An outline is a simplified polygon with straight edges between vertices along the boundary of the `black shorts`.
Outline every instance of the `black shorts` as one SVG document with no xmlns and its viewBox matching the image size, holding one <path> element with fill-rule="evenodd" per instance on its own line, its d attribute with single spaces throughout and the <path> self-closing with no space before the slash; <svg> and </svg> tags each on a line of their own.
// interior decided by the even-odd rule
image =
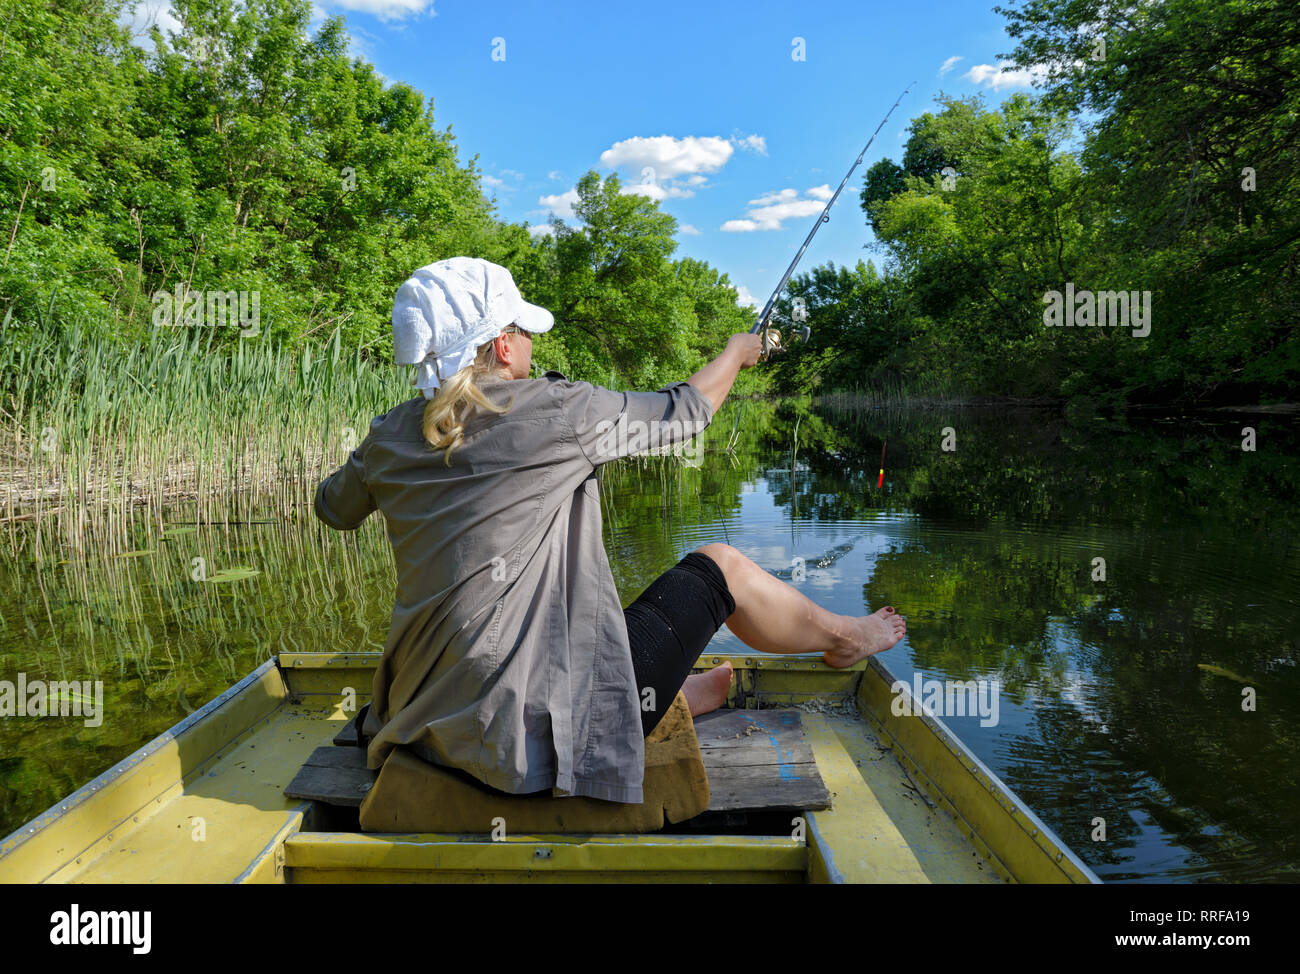
<svg viewBox="0 0 1300 974">
<path fill-rule="evenodd" d="M 624 611 L 645 737 L 651 733 L 683 685 L 692 668 L 712 637 L 735 610 L 735 603 L 721 570 L 711 558 L 698 552 L 691 552 L 657 579 Z"/>
</svg>

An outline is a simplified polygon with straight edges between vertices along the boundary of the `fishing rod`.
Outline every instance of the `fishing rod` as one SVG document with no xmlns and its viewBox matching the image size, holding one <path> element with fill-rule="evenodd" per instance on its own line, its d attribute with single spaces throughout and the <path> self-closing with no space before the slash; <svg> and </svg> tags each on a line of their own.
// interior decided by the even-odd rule
<svg viewBox="0 0 1300 974">
<path fill-rule="evenodd" d="M 828 202 L 761 312 L 750 334 L 763 333 L 763 357 L 778 346 L 770 345 L 770 320 L 776 301 L 788 282 L 795 268 L 810 244 L 821 225 L 830 219 L 829 213 L 852 174 L 862 161 L 880 131 L 911 88 L 917 83 L 913 81 L 899 96 L 884 117 Z M 800 331 L 801 340 L 807 341 L 811 329 L 806 323 Z M 777 332 L 777 342 L 780 336 Z"/>
</svg>

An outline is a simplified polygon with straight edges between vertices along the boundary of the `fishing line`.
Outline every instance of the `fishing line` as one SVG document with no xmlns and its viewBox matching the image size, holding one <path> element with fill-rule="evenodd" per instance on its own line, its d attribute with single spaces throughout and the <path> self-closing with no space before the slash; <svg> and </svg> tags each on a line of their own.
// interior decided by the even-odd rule
<svg viewBox="0 0 1300 974">
<path fill-rule="evenodd" d="M 780 333 L 776 332 L 776 340 L 772 339 L 770 321 L 776 301 L 788 282 L 797 265 L 823 223 L 829 222 L 831 210 L 854 171 L 862 162 L 877 136 L 903 99 L 918 82 L 914 81 L 904 89 L 882 119 L 818 217 L 804 241 L 760 313 L 750 334 L 762 333 L 762 348 L 761 357 L 765 358 L 780 347 Z M 886 443 L 882 442 L 882 453 L 878 481 L 878 489 L 883 489 L 883 475 Z M 806 343 L 810 334 L 810 326 L 805 324 L 800 333 L 800 339 Z"/>
<path fill-rule="evenodd" d="M 903 99 L 917 82 L 914 81 L 902 91 L 879 124 L 815 222 L 812 228 L 765 305 L 750 333 L 763 335 L 763 357 L 767 356 L 769 350 L 775 350 L 770 339 L 770 319 L 778 297 L 786 286 L 795 268 L 823 223 L 829 222 L 829 213 L 852 174 L 862 161 L 880 131 Z M 800 338 L 806 341 L 811 328 L 805 325 Z M 778 332 L 777 343 L 781 339 Z"/>
</svg>

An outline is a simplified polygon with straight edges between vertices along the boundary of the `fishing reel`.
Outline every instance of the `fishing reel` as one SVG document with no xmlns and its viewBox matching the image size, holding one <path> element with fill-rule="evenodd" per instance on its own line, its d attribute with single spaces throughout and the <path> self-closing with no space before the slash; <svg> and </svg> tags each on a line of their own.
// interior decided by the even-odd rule
<svg viewBox="0 0 1300 974">
<path fill-rule="evenodd" d="M 759 358 L 766 359 L 773 355 L 783 353 L 791 347 L 785 343 L 781 331 L 771 326 L 770 317 L 758 331 L 764 347 Z M 799 321 L 806 321 L 806 312 L 804 318 L 791 321 L 788 332 L 792 339 L 797 339 L 803 343 L 807 343 L 810 336 L 811 330 L 809 325 Z"/>
</svg>

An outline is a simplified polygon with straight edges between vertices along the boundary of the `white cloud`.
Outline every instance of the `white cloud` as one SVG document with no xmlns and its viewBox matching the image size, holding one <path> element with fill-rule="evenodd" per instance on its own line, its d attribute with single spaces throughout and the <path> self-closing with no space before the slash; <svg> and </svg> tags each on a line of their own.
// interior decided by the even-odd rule
<svg viewBox="0 0 1300 974">
<path fill-rule="evenodd" d="M 576 188 L 571 188 L 562 194 L 552 195 L 544 195 L 539 198 L 539 203 L 546 209 L 542 212 L 552 212 L 561 219 L 573 218 L 577 217 L 572 207 L 578 202 L 579 198 Z"/>
<path fill-rule="evenodd" d="M 768 193 L 749 201 L 745 217 L 729 220 L 723 223 L 720 229 L 727 232 L 752 232 L 762 230 L 781 230 L 785 220 L 802 218 L 819 213 L 824 209 L 825 203 L 831 194 L 827 185 L 808 189 L 806 198 L 801 198 L 798 190 L 788 188 Z"/>
<path fill-rule="evenodd" d="M 791 201 L 798 198 L 798 191 L 792 188 L 787 188 L 781 190 L 766 194 L 758 198 L 750 200 L 748 205 L 752 207 L 757 206 L 768 206 L 778 203 Z"/>
<path fill-rule="evenodd" d="M 563 179 L 561 172 L 558 170 L 553 170 L 548 173 L 548 179 L 555 181 L 559 181 Z"/>
<path fill-rule="evenodd" d="M 964 60 L 963 56 L 953 56 L 945 60 L 941 66 L 938 73 L 941 78 L 953 69 L 959 61 Z"/>
<path fill-rule="evenodd" d="M 830 188 L 828 184 L 823 184 L 819 186 L 809 188 L 806 192 L 808 196 L 824 201 L 828 200 L 833 196 L 833 192 Z"/>
<path fill-rule="evenodd" d="M 624 168 L 640 174 L 645 168 L 653 168 L 656 181 L 660 182 L 697 173 L 715 172 L 725 164 L 735 151 L 728 140 L 716 137 L 687 137 L 680 139 L 666 135 L 654 137 L 636 137 L 618 142 L 601 154 L 600 164 L 609 169 Z"/>
<path fill-rule="evenodd" d="M 117 23 L 130 29 L 132 43 L 136 46 L 152 51 L 152 44 L 149 40 L 149 28 L 156 24 L 166 38 L 168 30 L 179 34 L 182 30 L 182 24 L 173 14 L 170 8 L 170 3 L 165 0 L 143 0 L 132 9 L 121 10 Z"/>
<path fill-rule="evenodd" d="M 661 185 L 656 182 L 643 182 L 625 184 L 621 189 L 621 195 L 635 194 L 642 195 L 658 201 L 669 198 L 689 198 L 694 196 L 694 191 L 671 185 Z"/>
<path fill-rule="evenodd" d="M 433 0 L 320 0 L 320 6 L 327 8 L 336 8 L 370 14 L 384 21 L 400 20 L 410 16 L 424 14 L 436 16 Z"/>
<path fill-rule="evenodd" d="M 375 59 L 374 50 L 384 44 L 383 38 L 357 24 L 348 23 L 347 36 L 348 42 L 347 53 L 350 58 L 360 57 L 362 59 L 373 63 Z"/>
<path fill-rule="evenodd" d="M 745 286 L 741 285 L 736 286 L 737 295 L 736 304 L 741 306 L 758 307 L 760 303 Z"/>
<path fill-rule="evenodd" d="M 752 134 L 741 138 L 732 137 L 731 142 L 743 150 L 750 151 L 763 156 L 767 156 L 767 151 L 765 138 L 756 134 Z"/>
<path fill-rule="evenodd" d="M 537 224 L 529 227 L 528 231 L 531 237 L 535 238 L 543 236 L 550 236 L 554 235 L 555 229 L 551 224 Z"/>
<path fill-rule="evenodd" d="M 600 163 L 605 167 L 623 170 L 628 179 L 622 187 L 621 193 L 642 195 L 658 201 L 675 198 L 691 198 L 694 194 L 693 188 L 707 185 L 707 173 L 715 172 L 723 167 L 734 152 L 733 141 L 715 137 L 688 137 L 680 138 L 664 135 L 655 137 L 636 137 L 618 142 L 601 154 Z"/>
<path fill-rule="evenodd" d="M 678 229 L 678 232 L 684 235 L 701 235 L 701 231 L 689 223 L 681 223 Z"/>
<path fill-rule="evenodd" d="M 1012 68 L 1013 62 L 1001 60 L 996 67 L 988 64 L 977 64 L 962 76 L 966 80 L 983 87 L 998 91 L 1032 87 L 1034 83 L 1046 79 L 1047 71 L 1046 66 L 1034 65 L 1028 68 L 1020 68 L 1009 70 L 1004 69 Z"/>
<path fill-rule="evenodd" d="M 510 169 L 499 169 L 500 177 L 484 172 L 480 174 L 481 183 L 493 189 L 503 189 L 503 193 L 511 193 L 519 189 L 523 179 L 523 173 Z"/>
</svg>

